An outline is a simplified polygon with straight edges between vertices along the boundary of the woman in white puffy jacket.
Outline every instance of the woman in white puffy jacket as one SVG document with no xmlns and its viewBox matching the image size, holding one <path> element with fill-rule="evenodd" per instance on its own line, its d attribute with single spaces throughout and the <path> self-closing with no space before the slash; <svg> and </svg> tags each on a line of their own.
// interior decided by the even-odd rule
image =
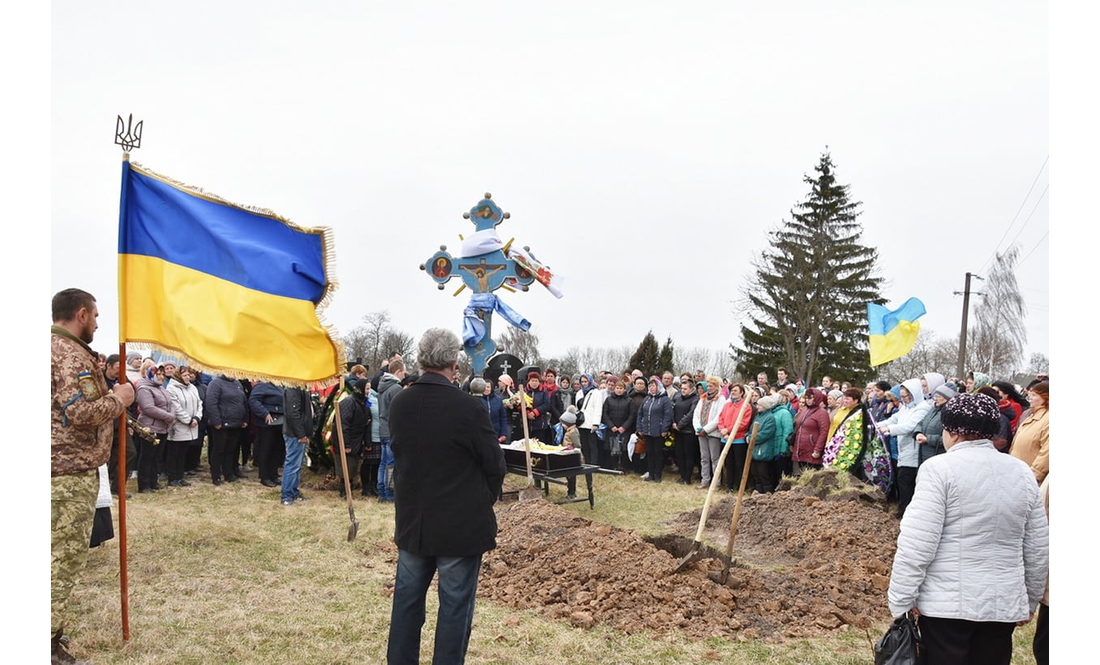
<svg viewBox="0 0 1100 665">
<path fill-rule="evenodd" d="M 886 420 L 878 423 L 878 429 L 885 434 L 898 437 L 898 454 L 896 476 L 898 499 L 897 518 L 902 518 L 913 496 L 919 463 L 919 449 L 915 439 L 916 433 L 928 411 L 932 408 L 932 402 L 924 399 L 921 379 L 914 378 L 903 382 L 900 389 L 903 406 Z"/>
<path fill-rule="evenodd" d="M 942 665 L 983 663 L 1009 665 L 1014 627 L 1029 621 L 1044 593 L 1048 564 L 1048 527 L 1043 502 L 1031 471 L 1022 461 L 999 453 L 989 438 L 998 432 L 1000 414 L 995 400 L 982 394 L 960 394 L 943 406 L 943 440 L 947 452 L 929 459 L 920 467 L 915 494 L 901 523 L 888 593 L 890 613 L 897 618 L 909 611 L 919 618 L 927 662 Z"/>
</svg>

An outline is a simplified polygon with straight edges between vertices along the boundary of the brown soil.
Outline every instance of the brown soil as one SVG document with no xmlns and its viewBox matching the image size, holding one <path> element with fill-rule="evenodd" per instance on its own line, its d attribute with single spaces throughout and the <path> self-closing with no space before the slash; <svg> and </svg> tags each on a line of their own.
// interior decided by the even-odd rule
<svg viewBox="0 0 1100 665">
<path fill-rule="evenodd" d="M 852 628 L 863 629 L 889 618 L 886 595 L 898 529 L 897 520 L 885 511 L 883 502 L 854 491 L 829 493 L 837 478 L 824 471 L 813 485 L 744 498 L 726 584 L 719 583 L 725 552 L 704 546 L 679 573 L 676 569 L 693 544 L 702 508 L 676 517 L 668 524 L 668 535 L 648 541 L 631 532 L 589 520 L 542 499 L 502 503 L 498 508 L 498 548 L 486 554 L 478 595 L 517 608 L 536 609 L 585 629 L 600 624 L 629 633 L 644 629 L 660 632 L 676 631 L 695 637 L 723 636 L 741 640 L 781 641 L 792 638 L 808 638 Z M 703 542 L 727 544 L 736 498 L 725 494 L 711 505 Z"/>
</svg>

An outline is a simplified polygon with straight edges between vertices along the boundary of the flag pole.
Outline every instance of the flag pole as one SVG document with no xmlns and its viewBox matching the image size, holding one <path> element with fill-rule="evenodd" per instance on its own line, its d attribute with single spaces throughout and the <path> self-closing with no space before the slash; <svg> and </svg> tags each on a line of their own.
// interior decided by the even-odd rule
<svg viewBox="0 0 1100 665">
<path fill-rule="evenodd" d="M 128 540 L 126 491 L 128 480 L 126 461 L 128 450 L 126 408 L 120 415 L 118 424 L 119 458 L 118 484 L 119 500 L 120 596 L 122 637 L 124 644 L 130 641 L 128 594 Z M 132 113 L 125 122 L 117 115 L 115 144 L 122 146 L 123 151 L 118 236 L 118 250 L 122 249 L 127 207 L 127 186 L 129 171 L 129 151 L 140 147 L 143 120 L 133 126 Z M 129 382 L 126 373 L 126 339 L 125 332 L 127 328 L 126 305 L 127 299 L 122 286 L 125 282 L 124 267 L 120 251 L 117 256 L 119 331 L 119 352 L 120 366 L 119 381 L 123 383 Z"/>
</svg>

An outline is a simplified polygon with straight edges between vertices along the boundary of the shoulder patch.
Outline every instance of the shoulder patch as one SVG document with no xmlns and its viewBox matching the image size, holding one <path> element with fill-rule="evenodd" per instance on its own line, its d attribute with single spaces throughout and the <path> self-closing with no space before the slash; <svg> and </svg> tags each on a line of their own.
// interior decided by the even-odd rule
<svg viewBox="0 0 1100 665">
<path fill-rule="evenodd" d="M 83 371 L 78 374 L 77 379 L 82 394 L 86 400 L 90 402 L 98 400 L 101 396 L 98 385 L 89 371 Z"/>
</svg>

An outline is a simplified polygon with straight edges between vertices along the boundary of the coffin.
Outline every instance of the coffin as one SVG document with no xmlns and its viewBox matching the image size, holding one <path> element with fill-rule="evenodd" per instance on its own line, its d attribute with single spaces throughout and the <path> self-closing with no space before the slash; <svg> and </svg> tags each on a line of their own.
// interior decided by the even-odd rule
<svg viewBox="0 0 1100 665">
<path fill-rule="evenodd" d="M 531 454 L 533 471 L 545 472 L 577 468 L 582 466 L 580 450 L 558 451 L 536 450 L 532 449 Z M 526 454 L 522 442 L 515 442 L 501 445 L 507 465 L 526 469 Z"/>
</svg>

